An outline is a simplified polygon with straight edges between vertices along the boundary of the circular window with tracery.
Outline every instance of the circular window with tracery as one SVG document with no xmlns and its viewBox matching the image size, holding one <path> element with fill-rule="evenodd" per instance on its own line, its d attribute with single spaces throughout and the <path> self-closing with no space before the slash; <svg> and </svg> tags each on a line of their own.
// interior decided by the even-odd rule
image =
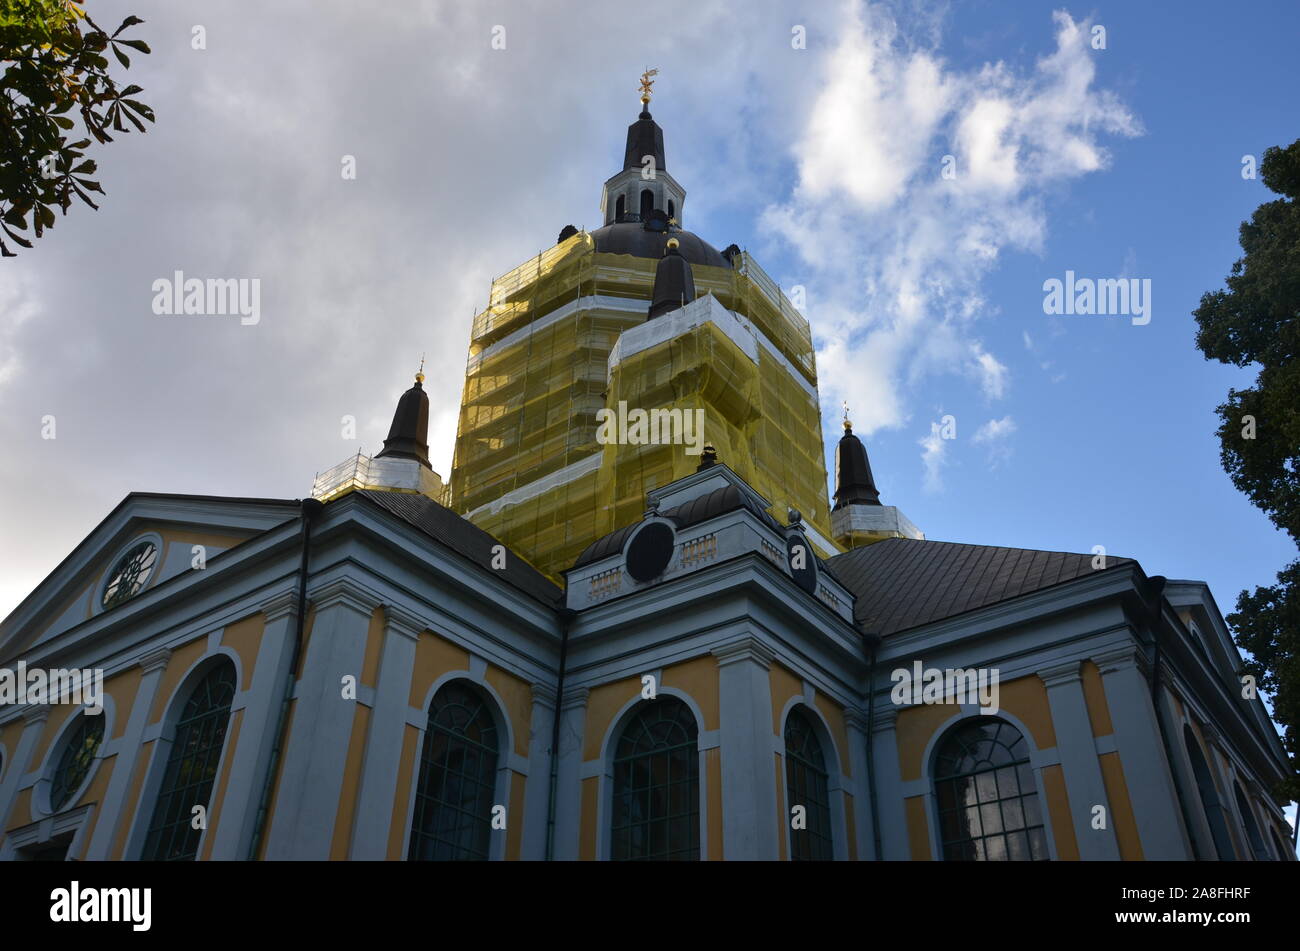
<svg viewBox="0 0 1300 951">
<path fill-rule="evenodd" d="M 131 598 L 141 590 L 149 579 L 157 559 L 157 546 L 151 541 L 144 541 L 128 550 L 116 563 L 110 572 L 102 594 L 101 603 L 104 609 L 111 608 Z"/>
<path fill-rule="evenodd" d="M 59 811 L 81 786 L 87 775 L 103 740 L 105 717 L 101 714 L 96 716 L 83 715 L 65 744 L 51 778 L 50 795 L 51 811 Z"/>
</svg>

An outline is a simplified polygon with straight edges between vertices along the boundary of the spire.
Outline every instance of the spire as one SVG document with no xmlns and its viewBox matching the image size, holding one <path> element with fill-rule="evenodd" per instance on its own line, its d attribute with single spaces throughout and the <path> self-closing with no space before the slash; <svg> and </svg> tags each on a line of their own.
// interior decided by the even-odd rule
<svg viewBox="0 0 1300 951">
<path fill-rule="evenodd" d="M 640 87 L 642 108 L 637 121 L 628 127 L 625 154 L 624 170 L 643 168 L 643 156 L 650 155 L 654 157 L 656 171 L 666 170 L 662 129 L 654 121 L 649 111 L 648 106 L 652 94 L 653 78 L 658 73 L 658 69 L 648 69 L 642 74 Z"/>
<path fill-rule="evenodd" d="M 834 510 L 838 510 L 854 504 L 881 506 L 864 444 L 853 433 L 847 416 L 844 421 L 844 434 L 836 447 L 836 485 Z"/>
<path fill-rule="evenodd" d="M 696 293 L 691 265 L 680 253 L 678 238 L 670 237 L 666 243 L 666 249 L 657 266 L 652 292 L 652 300 L 647 319 L 650 320 L 679 308 L 696 299 Z"/>
<path fill-rule="evenodd" d="M 428 445 L 427 441 L 429 406 L 429 400 L 422 386 L 424 375 L 422 371 L 424 361 L 422 356 L 420 372 L 416 373 L 414 385 L 403 394 L 398 403 L 384 448 L 374 458 L 396 458 L 413 459 L 426 468 L 432 468 L 428 458 Z"/>
</svg>

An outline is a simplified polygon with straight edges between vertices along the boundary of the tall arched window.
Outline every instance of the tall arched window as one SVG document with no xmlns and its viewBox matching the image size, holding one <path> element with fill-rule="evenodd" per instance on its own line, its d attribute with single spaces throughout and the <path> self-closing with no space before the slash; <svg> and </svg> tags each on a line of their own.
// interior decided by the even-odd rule
<svg viewBox="0 0 1300 951">
<path fill-rule="evenodd" d="M 805 828 L 795 828 L 792 823 L 790 834 L 792 860 L 832 860 L 833 852 L 828 787 L 828 775 L 821 743 L 808 717 L 796 708 L 788 716 L 784 734 L 788 820 L 793 823 L 793 807 L 803 806 Z"/>
<path fill-rule="evenodd" d="M 668 205 L 668 216 L 671 218 L 675 218 L 675 205 L 673 200 L 669 198 Z"/>
<path fill-rule="evenodd" d="M 430 704 L 428 724 L 423 745 L 408 856 L 411 860 L 488 860 L 491 841 L 491 816 L 499 756 L 498 729 L 485 695 L 465 681 L 452 681 L 439 689 Z"/>
<path fill-rule="evenodd" d="M 183 861 L 196 859 L 202 830 L 194 828 L 194 806 L 208 809 L 230 719 L 230 709 L 236 690 L 236 671 L 232 662 L 223 657 L 200 679 L 188 696 L 177 723 L 142 856 L 145 860 Z"/>
<path fill-rule="evenodd" d="M 699 817 L 698 728 L 693 714 L 681 699 L 663 696 L 643 703 L 625 727 L 616 747 L 614 760 L 611 857 L 616 860 L 650 859 L 699 860 Z"/>
<path fill-rule="evenodd" d="M 617 196 L 615 210 L 614 220 L 616 223 L 622 220 L 625 214 L 625 208 L 626 200 L 624 195 L 621 194 Z"/>
<path fill-rule="evenodd" d="M 1236 860 L 1224 816 L 1224 810 L 1206 760 L 1200 746 L 1189 725 L 1184 725 L 1185 745 L 1199 793 L 1205 815 L 1210 828 L 1218 858 L 1223 861 Z"/>
<path fill-rule="evenodd" d="M 1268 861 L 1268 850 L 1254 816 L 1253 811 L 1239 783 L 1234 781 L 1234 790 L 1236 802 L 1251 849 L 1257 861 Z"/>
<path fill-rule="evenodd" d="M 1045 860 L 1050 857 L 1027 742 L 1017 729 L 999 718 L 985 717 L 959 723 L 940 744 L 935 755 L 934 782 L 943 859 L 952 860 L 997 861 L 1022 860 Z"/>
<path fill-rule="evenodd" d="M 650 215 L 654 208 L 654 195 L 652 190 L 648 189 L 643 189 L 640 194 L 640 215 L 643 222 L 649 220 Z"/>
</svg>

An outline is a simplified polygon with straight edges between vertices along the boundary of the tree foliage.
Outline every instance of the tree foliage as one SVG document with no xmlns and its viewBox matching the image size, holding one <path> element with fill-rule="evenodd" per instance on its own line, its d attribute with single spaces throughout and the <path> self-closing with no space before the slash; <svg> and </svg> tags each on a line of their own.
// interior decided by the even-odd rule
<svg viewBox="0 0 1300 951">
<path fill-rule="evenodd" d="M 1258 363 L 1260 369 L 1253 386 L 1243 390 L 1229 389 L 1227 401 L 1218 407 L 1221 460 L 1234 485 L 1300 545 L 1300 362 L 1296 358 L 1300 348 L 1300 140 L 1287 147 L 1267 149 L 1260 166 L 1263 183 L 1281 198 L 1262 204 L 1239 230 L 1243 257 L 1233 264 L 1225 289 L 1204 294 L 1195 315 L 1198 325 L 1196 345 L 1208 358 L 1244 367 Z M 1227 617 L 1239 645 L 1253 656 L 1244 666 L 1273 697 L 1274 718 L 1285 728 L 1285 742 L 1294 767 L 1300 760 L 1300 560 L 1278 572 L 1277 584 L 1240 593 L 1235 612 Z M 1293 775 L 1280 795 L 1300 800 L 1300 784 Z"/>
<path fill-rule="evenodd" d="M 95 178 L 96 162 L 85 155 L 92 142 L 103 144 L 113 141 L 113 133 L 129 132 L 128 123 L 142 133 L 155 116 L 149 106 L 133 97 L 143 90 L 138 85 L 119 86 L 110 73 L 109 51 L 124 70 L 130 66 L 128 51 L 151 52 L 145 41 L 121 37 L 125 30 L 145 21 L 130 15 L 110 34 L 98 26 L 80 6 L 81 0 L 0 0 L 0 256 L 15 256 L 5 239 L 29 249 L 33 242 L 22 231 L 38 238 L 55 223 L 54 207 L 66 214 L 74 197 L 97 209 L 89 193 L 104 193 Z"/>
</svg>

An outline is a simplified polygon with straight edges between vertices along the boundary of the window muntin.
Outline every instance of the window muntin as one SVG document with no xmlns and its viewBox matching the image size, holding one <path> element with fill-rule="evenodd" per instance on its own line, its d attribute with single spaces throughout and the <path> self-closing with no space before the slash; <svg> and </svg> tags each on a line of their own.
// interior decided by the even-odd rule
<svg viewBox="0 0 1300 951">
<path fill-rule="evenodd" d="M 1269 859 L 1267 847 L 1255 818 L 1253 811 L 1239 783 L 1234 781 L 1234 792 L 1237 805 L 1250 847 L 1256 861 L 1265 861 Z"/>
<path fill-rule="evenodd" d="M 792 820 L 794 806 L 804 806 L 806 827 L 802 829 L 790 828 L 791 858 L 795 860 L 827 861 L 833 859 L 833 844 L 831 828 L 827 770 L 821 743 L 808 716 L 796 709 L 788 715 L 784 734 L 787 802 L 787 810 Z"/>
<path fill-rule="evenodd" d="M 408 857 L 412 860 L 488 860 L 491 840 L 491 816 L 499 756 L 498 730 L 484 695 L 461 680 L 440 687 L 430 704 L 428 725 L 423 744 Z"/>
<path fill-rule="evenodd" d="M 132 547 L 117 560 L 107 577 L 101 596 L 101 607 L 106 610 L 124 602 L 139 592 L 149 580 L 157 561 L 158 547 L 153 541 L 142 541 Z"/>
<path fill-rule="evenodd" d="M 682 700 L 669 696 L 643 703 L 624 728 L 617 744 L 613 765 L 613 797 L 611 823 L 611 858 L 615 860 L 699 860 L 699 805 L 698 728 L 693 714 Z"/>
<path fill-rule="evenodd" d="M 105 720 L 103 713 L 96 715 L 82 714 L 72 733 L 65 742 L 57 764 L 51 777 L 50 798 L 51 811 L 56 812 L 68 804 L 73 794 L 79 790 L 90 770 L 103 739 Z"/>
<path fill-rule="evenodd" d="M 1221 861 L 1232 861 L 1236 858 L 1226 824 L 1223 806 L 1219 798 L 1217 788 L 1202 750 L 1190 726 L 1184 724 L 1184 740 L 1206 819 L 1210 829 L 1217 856 Z"/>
<path fill-rule="evenodd" d="M 185 704 L 176 727 L 143 851 L 144 860 L 187 861 L 196 858 L 203 829 L 192 828 L 195 805 L 208 809 L 230 719 L 230 709 L 236 690 L 236 673 L 233 663 L 223 659 L 196 684 Z"/>
<path fill-rule="evenodd" d="M 1027 743 L 1017 728 L 998 718 L 980 718 L 957 725 L 942 742 L 936 755 L 934 782 L 942 856 L 945 860 L 990 861 L 1047 860 L 1050 856 Z"/>
</svg>

